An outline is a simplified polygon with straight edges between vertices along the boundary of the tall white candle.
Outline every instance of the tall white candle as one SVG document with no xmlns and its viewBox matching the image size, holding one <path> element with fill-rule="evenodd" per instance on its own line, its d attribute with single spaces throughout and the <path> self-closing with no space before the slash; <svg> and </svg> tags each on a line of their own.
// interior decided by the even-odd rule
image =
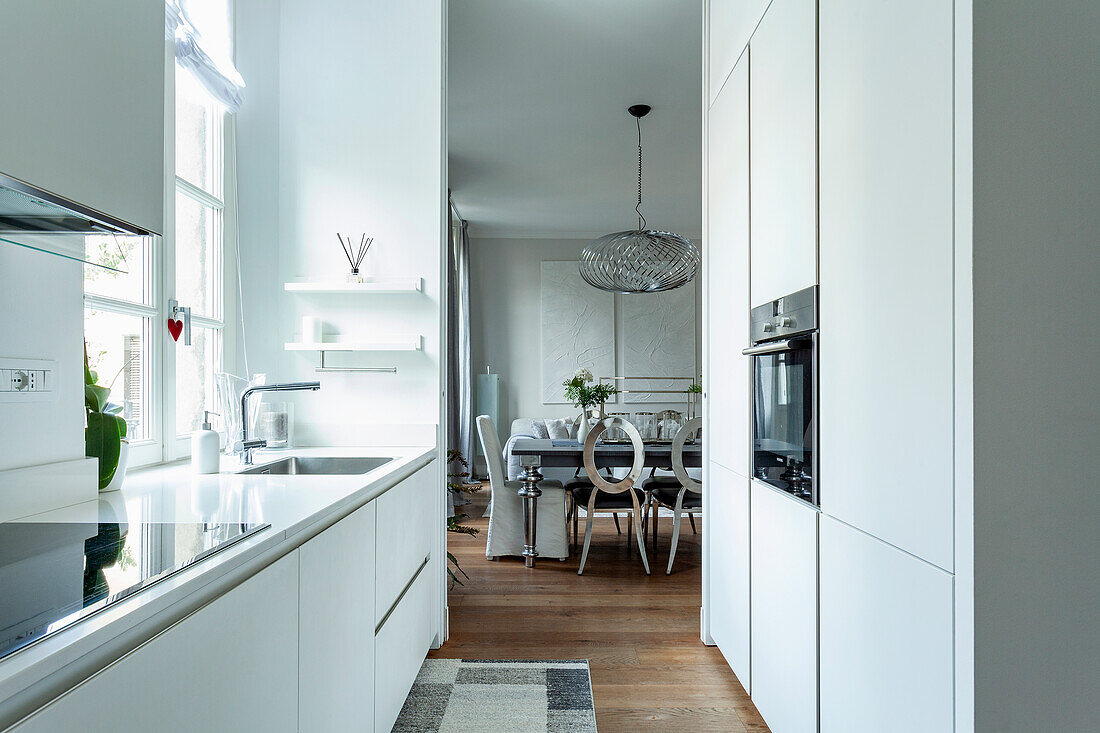
<svg viewBox="0 0 1100 733">
<path fill-rule="evenodd" d="M 321 319 L 311 316 L 303 316 L 302 321 L 301 338 L 303 343 L 319 343 L 323 342 L 323 323 Z"/>
</svg>

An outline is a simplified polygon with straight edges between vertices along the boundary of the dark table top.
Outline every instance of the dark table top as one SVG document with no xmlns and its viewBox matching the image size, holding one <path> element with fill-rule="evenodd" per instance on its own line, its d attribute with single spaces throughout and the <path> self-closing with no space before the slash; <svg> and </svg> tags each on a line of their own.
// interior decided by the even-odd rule
<svg viewBox="0 0 1100 733">
<path fill-rule="evenodd" d="M 583 466 L 583 446 L 579 443 L 564 445 L 555 445 L 555 441 L 548 439 L 519 439 L 513 444 L 512 453 L 517 456 L 539 455 L 542 467 L 574 467 Z M 633 461 L 633 448 L 629 443 L 617 444 L 596 443 L 594 456 L 597 467 L 629 467 Z M 646 444 L 644 465 L 648 467 L 669 467 L 671 463 L 671 444 Z M 684 445 L 684 463 L 686 467 L 700 467 L 702 463 L 702 445 L 697 443 Z"/>
</svg>

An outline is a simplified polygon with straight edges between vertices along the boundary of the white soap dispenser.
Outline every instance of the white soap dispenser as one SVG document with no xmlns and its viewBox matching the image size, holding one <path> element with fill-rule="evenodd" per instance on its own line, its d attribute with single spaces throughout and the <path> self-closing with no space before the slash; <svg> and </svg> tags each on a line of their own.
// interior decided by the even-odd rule
<svg viewBox="0 0 1100 733">
<path fill-rule="evenodd" d="M 191 453 L 192 467 L 197 474 L 217 474 L 220 469 L 220 438 L 218 433 L 211 428 L 210 415 L 216 414 L 209 411 L 204 411 L 204 421 L 201 429 L 194 432 L 192 436 Z"/>
</svg>

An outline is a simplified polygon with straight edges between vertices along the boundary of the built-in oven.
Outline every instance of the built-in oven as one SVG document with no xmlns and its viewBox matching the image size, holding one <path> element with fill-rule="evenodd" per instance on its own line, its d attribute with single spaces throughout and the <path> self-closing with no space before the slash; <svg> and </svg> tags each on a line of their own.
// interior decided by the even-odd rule
<svg viewBox="0 0 1100 733">
<path fill-rule="evenodd" d="M 819 503 L 817 480 L 817 350 L 818 346 L 817 287 L 813 286 L 752 309 L 750 319 L 751 345 L 742 352 L 752 357 L 753 448 L 752 453 L 753 473 L 756 478 L 815 505 Z"/>
</svg>

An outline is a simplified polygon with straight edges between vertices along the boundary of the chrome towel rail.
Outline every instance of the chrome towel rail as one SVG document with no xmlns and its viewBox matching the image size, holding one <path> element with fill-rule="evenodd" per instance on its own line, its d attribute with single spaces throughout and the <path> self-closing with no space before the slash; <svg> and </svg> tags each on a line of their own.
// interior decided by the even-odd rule
<svg viewBox="0 0 1100 733">
<path fill-rule="evenodd" d="M 320 350 L 320 363 L 315 372 L 323 373 L 342 372 L 384 373 L 392 373 L 396 374 L 398 370 L 396 366 L 392 367 L 330 367 L 325 365 L 325 350 Z"/>
</svg>

